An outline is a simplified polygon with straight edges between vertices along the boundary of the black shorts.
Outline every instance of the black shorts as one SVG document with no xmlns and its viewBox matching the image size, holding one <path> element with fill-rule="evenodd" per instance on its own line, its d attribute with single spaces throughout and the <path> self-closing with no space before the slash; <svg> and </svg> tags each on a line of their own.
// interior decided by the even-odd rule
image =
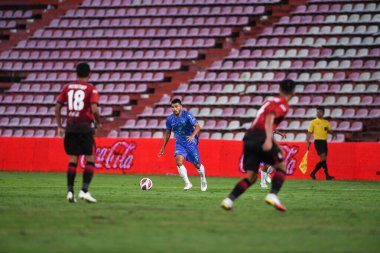
<svg viewBox="0 0 380 253">
<path fill-rule="evenodd" d="M 271 165 L 278 163 L 283 161 L 283 154 L 281 149 L 273 140 L 273 145 L 270 151 L 265 151 L 261 148 L 264 143 L 266 138 L 266 133 L 262 131 L 256 132 L 252 131 L 248 131 L 245 135 L 243 139 L 244 147 L 244 154 L 243 165 L 245 170 L 252 170 L 258 172 L 259 166 L 261 162 Z"/>
<path fill-rule="evenodd" d="M 65 132 L 64 144 L 65 152 L 69 155 L 93 155 L 95 150 L 95 144 L 94 135 L 91 133 L 74 133 L 68 132 L 70 133 Z"/>
<path fill-rule="evenodd" d="M 327 142 L 326 140 L 315 140 L 314 143 L 314 145 L 318 154 L 318 155 L 325 154 L 327 155 L 328 151 Z"/>
</svg>

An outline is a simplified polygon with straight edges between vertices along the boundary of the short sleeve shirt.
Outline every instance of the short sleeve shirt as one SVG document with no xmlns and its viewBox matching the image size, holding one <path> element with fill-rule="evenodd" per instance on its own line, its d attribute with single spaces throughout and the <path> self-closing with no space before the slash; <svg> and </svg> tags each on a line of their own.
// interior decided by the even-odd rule
<svg viewBox="0 0 380 253">
<path fill-rule="evenodd" d="M 182 142 L 183 143 L 187 142 L 187 136 L 190 136 L 194 131 L 194 126 L 197 122 L 197 121 L 193 115 L 189 112 L 184 110 L 183 109 L 178 117 L 177 117 L 173 114 L 172 114 L 167 118 L 166 123 L 166 130 L 170 131 L 174 131 L 176 142 L 180 143 Z M 194 140 L 197 144 L 198 142 L 198 138 L 197 134 Z"/>
<path fill-rule="evenodd" d="M 289 105 L 287 101 L 287 100 L 282 97 L 274 97 L 266 100 L 259 110 L 258 109 L 257 115 L 250 128 L 251 129 L 257 130 L 261 130 L 265 131 L 265 120 L 266 116 L 270 113 L 274 113 L 275 114 L 275 118 L 272 131 L 273 130 L 277 127 L 277 126 L 283 119 L 285 117 L 289 110 Z"/>
<path fill-rule="evenodd" d="M 308 130 L 308 132 L 313 133 L 314 137 L 314 140 L 327 140 L 327 137 L 328 131 L 331 131 L 331 126 L 329 122 L 327 120 L 323 119 L 315 118 L 317 119 L 312 120 L 310 123 Z"/>
</svg>

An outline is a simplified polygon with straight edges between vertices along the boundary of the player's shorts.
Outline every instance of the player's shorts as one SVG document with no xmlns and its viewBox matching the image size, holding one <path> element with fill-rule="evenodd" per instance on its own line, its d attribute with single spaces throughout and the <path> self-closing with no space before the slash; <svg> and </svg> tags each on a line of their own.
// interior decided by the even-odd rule
<svg viewBox="0 0 380 253">
<path fill-rule="evenodd" d="M 191 142 L 181 143 L 176 142 L 175 145 L 175 151 L 174 156 L 180 155 L 186 158 L 186 160 L 193 164 L 200 164 L 200 157 L 198 147 L 196 143 L 195 142 Z"/>
<path fill-rule="evenodd" d="M 64 144 L 65 152 L 69 155 L 93 155 L 95 150 L 95 142 L 94 137 L 92 133 L 74 133 L 68 132 L 70 133 L 65 132 Z"/>
<path fill-rule="evenodd" d="M 244 148 L 243 152 L 244 152 L 243 167 L 246 171 L 251 170 L 258 172 L 261 161 L 266 164 L 273 165 L 279 163 L 283 161 L 283 154 L 281 149 L 274 141 L 272 148 L 268 151 L 264 151 L 261 146 L 264 144 L 266 136 L 265 132 L 261 131 L 248 131 L 243 138 Z"/>
<path fill-rule="evenodd" d="M 325 154 L 327 155 L 328 151 L 327 142 L 326 140 L 315 140 L 314 143 L 314 145 L 318 154 L 318 155 Z"/>
</svg>

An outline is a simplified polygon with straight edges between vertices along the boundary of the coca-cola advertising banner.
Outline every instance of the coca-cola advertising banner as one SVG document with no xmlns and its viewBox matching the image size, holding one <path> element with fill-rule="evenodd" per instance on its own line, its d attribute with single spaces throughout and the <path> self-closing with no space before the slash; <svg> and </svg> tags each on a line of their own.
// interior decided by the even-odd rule
<svg viewBox="0 0 380 253">
<path fill-rule="evenodd" d="M 163 143 L 163 139 L 132 139 L 110 138 L 96 138 L 96 167 L 97 173 L 138 174 L 172 174 L 177 175 L 177 171 L 174 156 L 174 139 L 170 140 L 163 155 L 159 158 L 157 155 Z M 65 172 L 67 168 L 68 158 L 64 151 L 62 138 L 28 138 L 0 137 L 0 170 L 17 171 L 32 171 Z M 380 180 L 380 160 L 378 159 L 380 151 L 380 143 L 329 143 L 328 165 L 330 174 L 339 180 Z M 208 176 L 236 177 L 243 177 L 244 173 L 241 167 L 242 155 L 242 141 L 214 140 L 201 140 L 199 145 L 201 160 L 205 167 Z M 310 179 L 309 174 L 319 160 L 314 147 L 310 149 L 307 166 L 309 170 L 304 174 L 300 171 L 299 165 L 306 151 L 306 144 L 290 142 L 281 144 L 285 153 L 285 159 L 287 163 L 287 174 L 289 178 L 302 179 Z M 189 163 L 184 163 L 190 175 L 198 175 L 194 167 Z M 78 166 L 78 172 L 85 165 L 85 158 L 81 157 Z M 323 169 L 316 176 L 323 179 Z"/>
</svg>

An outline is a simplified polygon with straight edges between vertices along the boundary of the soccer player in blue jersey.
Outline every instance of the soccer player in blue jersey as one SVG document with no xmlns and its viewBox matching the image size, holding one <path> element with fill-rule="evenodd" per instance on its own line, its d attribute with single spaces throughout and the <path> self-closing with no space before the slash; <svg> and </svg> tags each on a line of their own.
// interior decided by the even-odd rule
<svg viewBox="0 0 380 253">
<path fill-rule="evenodd" d="M 207 184 L 204 166 L 201 164 L 198 146 L 199 141 L 198 134 L 200 130 L 200 126 L 194 116 L 189 112 L 182 109 L 181 99 L 173 99 L 171 103 L 172 114 L 166 119 L 166 130 L 164 136 L 164 143 L 158 154 L 159 157 L 164 154 L 165 148 L 172 132 L 173 131 L 175 135 L 175 151 L 174 155 L 176 162 L 179 174 L 185 182 L 184 190 L 188 190 L 192 188 L 192 185 L 188 178 L 186 168 L 183 163 L 185 159 L 194 165 L 200 175 L 201 181 L 201 191 L 207 191 Z"/>
</svg>

